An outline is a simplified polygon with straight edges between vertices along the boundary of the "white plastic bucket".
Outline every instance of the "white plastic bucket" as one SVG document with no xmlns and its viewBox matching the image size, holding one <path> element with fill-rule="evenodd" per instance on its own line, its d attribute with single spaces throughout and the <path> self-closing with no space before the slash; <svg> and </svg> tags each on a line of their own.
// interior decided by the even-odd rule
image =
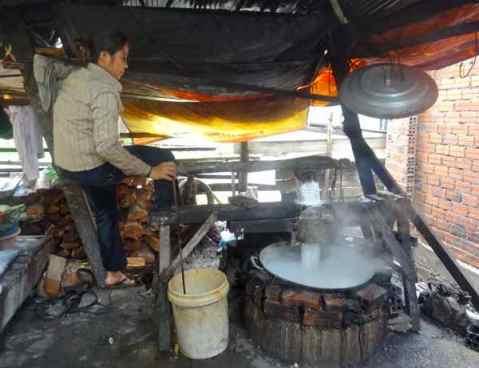
<svg viewBox="0 0 479 368">
<path fill-rule="evenodd" d="M 183 292 L 182 273 L 173 276 L 168 285 L 168 298 L 172 305 L 173 312 L 180 349 L 185 356 L 192 359 L 205 359 L 213 357 L 223 352 L 228 347 L 229 333 L 229 328 L 227 296 L 229 289 L 229 284 L 224 273 L 216 269 L 206 268 L 202 269 L 193 269 L 185 272 L 186 295 Z"/>
</svg>

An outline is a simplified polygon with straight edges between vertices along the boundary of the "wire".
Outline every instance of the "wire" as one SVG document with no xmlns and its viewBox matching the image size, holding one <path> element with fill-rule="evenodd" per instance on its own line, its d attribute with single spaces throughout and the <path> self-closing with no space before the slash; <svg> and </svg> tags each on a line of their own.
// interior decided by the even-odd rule
<svg viewBox="0 0 479 368">
<path fill-rule="evenodd" d="M 461 79 L 464 79 L 470 76 L 470 74 L 476 63 L 477 58 L 477 54 L 479 53 L 478 41 L 477 32 L 475 32 L 474 35 L 474 46 L 475 50 L 474 57 L 473 61 L 471 62 L 468 70 L 464 74 L 464 62 L 461 62 L 459 66 L 459 75 Z"/>
</svg>

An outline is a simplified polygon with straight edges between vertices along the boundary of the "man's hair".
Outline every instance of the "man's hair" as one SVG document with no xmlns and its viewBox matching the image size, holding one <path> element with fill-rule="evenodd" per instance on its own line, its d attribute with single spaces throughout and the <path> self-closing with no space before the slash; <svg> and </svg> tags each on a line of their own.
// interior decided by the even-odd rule
<svg viewBox="0 0 479 368">
<path fill-rule="evenodd" d="M 117 31 L 112 32 L 108 32 L 99 34 L 92 37 L 91 50 L 91 55 L 94 62 L 97 62 L 101 52 L 105 51 L 112 55 L 123 48 L 128 42 L 127 36 L 121 32 Z"/>
</svg>

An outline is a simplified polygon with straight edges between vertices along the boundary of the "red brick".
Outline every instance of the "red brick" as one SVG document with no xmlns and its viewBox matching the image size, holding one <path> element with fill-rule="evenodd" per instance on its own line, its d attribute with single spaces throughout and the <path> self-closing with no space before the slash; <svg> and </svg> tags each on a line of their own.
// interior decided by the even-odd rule
<svg viewBox="0 0 479 368">
<path fill-rule="evenodd" d="M 444 188 L 448 189 L 452 189 L 456 188 L 456 181 L 453 179 L 446 177 L 442 177 L 441 180 L 441 186 Z"/>
<path fill-rule="evenodd" d="M 458 137 L 458 144 L 463 146 L 468 147 L 474 146 L 475 141 L 475 137 L 473 136 L 466 135 L 462 135 Z"/>
<path fill-rule="evenodd" d="M 463 180 L 464 176 L 464 171 L 461 169 L 453 168 L 449 168 L 449 177 L 453 179 L 459 180 Z"/>
<path fill-rule="evenodd" d="M 463 158 L 456 158 L 454 163 L 453 167 L 466 170 L 470 170 L 472 166 L 472 160 Z"/>
<path fill-rule="evenodd" d="M 461 146 L 450 146 L 450 155 L 456 157 L 464 157 L 465 155 L 465 148 Z M 436 149 L 437 151 L 437 146 Z"/>
<path fill-rule="evenodd" d="M 431 185 L 438 186 L 440 185 L 440 177 L 436 175 L 431 175 L 427 176 L 427 183 Z"/>
<path fill-rule="evenodd" d="M 289 305 L 305 306 L 313 308 L 320 309 L 321 305 L 321 296 L 319 293 L 310 291 L 300 290 L 286 290 L 282 292 L 281 298 L 282 304 Z"/>
<path fill-rule="evenodd" d="M 470 207 L 479 207 L 479 196 L 466 193 L 462 193 L 463 201 L 464 204 Z"/>
<path fill-rule="evenodd" d="M 473 208 L 472 206 L 469 210 L 469 216 L 474 219 L 477 220 L 479 220 L 479 208 Z"/>
<path fill-rule="evenodd" d="M 456 111 L 479 111 L 479 103 L 471 100 L 467 101 L 460 101 L 455 103 L 455 107 Z"/>
<path fill-rule="evenodd" d="M 447 156 L 441 156 L 442 158 L 442 164 L 448 167 L 455 167 L 456 159 L 455 157 Z"/>
<path fill-rule="evenodd" d="M 436 103 L 435 108 L 436 109 L 441 112 L 448 112 L 454 110 L 455 110 L 455 103 L 447 101 L 440 101 Z"/>
<path fill-rule="evenodd" d="M 439 199 L 438 203 L 438 207 L 441 209 L 446 210 L 450 210 L 452 206 L 452 202 L 446 199 Z"/>
<path fill-rule="evenodd" d="M 472 123 L 470 123 L 467 128 L 467 134 L 473 136 L 478 137 L 479 135 L 479 124 L 476 122 Z"/>
<path fill-rule="evenodd" d="M 435 152 L 439 154 L 448 155 L 449 153 L 449 146 L 447 145 L 440 144 L 436 144 L 435 147 Z"/>
<path fill-rule="evenodd" d="M 446 199 L 450 200 L 451 201 L 459 203 L 462 202 L 463 198 L 462 194 L 461 193 L 454 190 L 447 190 L 446 195 Z"/>
<path fill-rule="evenodd" d="M 455 123 L 455 121 L 453 125 L 451 121 L 451 124 L 448 124 L 450 131 L 453 134 L 455 134 L 459 136 L 464 136 L 468 134 L 468 124 L 463 124 Z"/>
<path fill-rule="evenodd" d="M 443 165 L 438 165 L 434 166 L 434 172 L 436 175 L 443 176 L 448 176 L 449 174 L 449 170 L 447 166 Z"/>
<path fill-rule="evenodd" d="M 479 184 L 479 176 L 475 173 L 471 171 L 467 171 L 465 172 L 464 173 L 464 182 L 468 182 L 471 183 L 472 186 L 478 186 Z"/>
<path fill-rule="evenodd" d="M 465 151 L 465 157 L 474 160 L 479 160 L 479 148 L 466 148 Z"/>
<path fill-rule="evenodd" d="M 432 213 L 432 207 L 430 205 L 424 204 L 420 204 L 420 210 L 423 215 L 431 215 Z M 416 198 L 415 201 L 415 203 L 417 203 L 419 202 Z"/>
<path fill-rule="evenodd" d="M 435 133 L 431 133 L 429 136 L 429 141 L 432 143 L 439 143 L 439 144 L 443 143 L 443 136 L 440 134 Z"/>
<path fill-rule="evenodd" d="M 432 153 L 428 155 L 428 162 L 433 165 L 440 165 L 442 162 L 442 158 L 446 156 L 443 156 L 438 154 Z"/>
<path fill-rule="evenodd" d="M 435 187 L 431 188 L 431 194 L 435 197 L 442 198 L 446 198 L 446 189 L 438 187 Z"/>
<path fill-rule="evenodd" d="M 477 117 L 477 113 L 473 111 L 461 111 L 460 114 L 461 119 L 465 119 L 466 121 L 474 119 Z"/>
<path fill-rule="evenodd" d="M 445 123 L 435 123 L 436 131 L 441 136 L 446 134 L 449 133 L 450 129 L 450 128 L 449 124 Z"/>
<path fill-rule="evenodd" d="M 435 172 L 435 168 L 438 167 L 438 166 L 426 164 L 421 164 L 420 169 L 426 174 L 433 174 Z"/>
<path fill-rule="evenodd" d="M 469 207 L 462 204 L 456 203 L 452 203 L 452 207 L 451 209 L 455 215 L 467 216 L 469 213 Z"/>
<path fill-rule="evenodd" d="M 445 134 L 447 135 L 443 136 L 442 141 L 444 144 L 455 145 L 458 143 L 458 138 L 456 135 L 450 134 Z"/>
<path fill-rule="evenodd" d="M 467 182 L 459 181 L 455 183 L 455 187 L 457 191 L 464 194 L 465 193 L 471 193 L 472 189 L 472 187 L 471 183 Z"/>
<path fill-rule="evenodd" d="M 324 294 L 323 297 L 325 308 L 329 310 L 332 309 L 342 309 L 345 307 L 346 301 L 344 295 L 336 294 Z"/>
</svg>

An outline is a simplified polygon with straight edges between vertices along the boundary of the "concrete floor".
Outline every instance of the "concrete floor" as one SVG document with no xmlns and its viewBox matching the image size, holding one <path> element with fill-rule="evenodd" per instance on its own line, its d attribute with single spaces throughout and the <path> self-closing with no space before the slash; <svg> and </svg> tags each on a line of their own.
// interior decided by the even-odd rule
<svg viewBox="0 0 479 368">
<path fill-rule="evenodd" d="M 28 302 L 9 325 L 3 339 L 0 357 L 0 368 L 52 368 L 109 367 L 162 368 L 244 368 L 248 367 L 261 368 L 282 368 L 291 366 L 266 357 L 247 337 L 245 331 L 232 322 L 231 342 L 228 351 L 216 358 L 203 361 L 192 361 L 182 357 L 158 357 L 155 348 L 155 336 L 156 330 L 149 317 L 151 298 L 142 288 L 113 291 L 113 306 L 86 313 L 78 313 L 54 320 L 44 320 L 38 317 L 33 300 Z M 399 368 L 431 367 L 436 368 L 479 368 L 479 353 L 466 348 L 461 339 L 423 320 L 423 327 L 420 334 L 391 334 L 382 348 L 367 362 L 360 368 Z"/>
</svg>

